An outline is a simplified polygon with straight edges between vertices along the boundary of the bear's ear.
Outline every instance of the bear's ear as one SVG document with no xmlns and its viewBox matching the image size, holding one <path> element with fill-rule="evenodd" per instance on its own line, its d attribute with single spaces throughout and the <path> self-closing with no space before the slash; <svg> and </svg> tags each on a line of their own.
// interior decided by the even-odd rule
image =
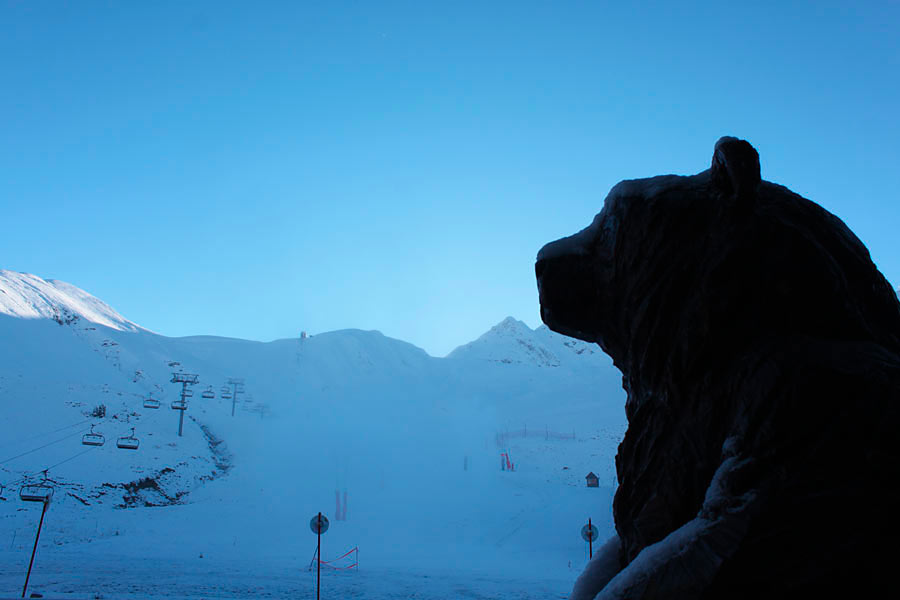
<svg viewBox="0 0 900 600">
<path fill-rule="evenodd" d="M 757 189 L 761 180 L 759 158 L 758 154 L 751 144 L 744 140 L 728 136 L 724 136 L 716 142 L 712 159 L 711 174 L 713 183 L 723 195 L 734 198 L 739 203 L 749 202 L 755 198 Z"/>
</svg>

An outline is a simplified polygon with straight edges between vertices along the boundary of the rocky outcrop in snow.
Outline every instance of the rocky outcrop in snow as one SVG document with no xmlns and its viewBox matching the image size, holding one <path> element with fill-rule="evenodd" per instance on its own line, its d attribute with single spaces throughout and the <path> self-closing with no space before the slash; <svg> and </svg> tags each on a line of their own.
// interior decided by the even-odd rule
<svg viewBox="0 0 900 600">
<path fill-rule="evenodd" d="M 837 217 L 781 186 L 760 180 L 757 152 L 745 141 L 725 137 L 716 146 L 712 169 L 690 177 L 667 176 L 621 182 L 608 194 L 603 210 L 586 230 L 542 248 L 536 266 L 542 317 L 553 330 L 601 344 L 624 374 L 629 427 L 616 459 L 620 483 L 613 508 L 619 540 L 604 547 L 618 550 L 618 563 L 604 553 L 579 582 L 575 598 L 713 598 L 858 597 L 893 585 L 892 557 L 880 550 L 878 541 L 894 538 L 900 528 L 896 507 L 900 504 L 900 453 L 895 438 L 900 426 L 900 306 L 894 291 L 874 266 L 864 245 Z"/>
</svg>

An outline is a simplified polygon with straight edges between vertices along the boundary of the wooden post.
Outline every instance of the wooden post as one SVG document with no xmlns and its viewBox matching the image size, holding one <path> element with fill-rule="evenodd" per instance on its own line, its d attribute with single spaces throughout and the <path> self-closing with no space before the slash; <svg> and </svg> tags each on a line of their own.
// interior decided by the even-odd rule
<svg viewBox="0 0 900 600">
<path fill-rule="evenodd" d="M 25 582 L 22 593 L 22 598 L 26 598 L 26 593 L 35 556 L 42 527 L 43 520 L 49 504 L 49 500 L 44 500 L 42 512 L 32 553 Z"/>
</svg>

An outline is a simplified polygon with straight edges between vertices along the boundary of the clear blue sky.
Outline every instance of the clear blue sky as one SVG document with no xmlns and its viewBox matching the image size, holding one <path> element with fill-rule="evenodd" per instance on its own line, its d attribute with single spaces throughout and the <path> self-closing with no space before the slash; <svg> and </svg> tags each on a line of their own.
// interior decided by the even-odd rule
<svg viewBox="0 0 900 600">
<path fill-rule="evenodd" d="M 68 281 L 93 293 L 136 322 L 166 335 L 215 334 L 265 340 L 350 327 L 377 329 L 441 356 L 511 314 L 536 327 L 539 317 L 532 261 L 541 244 L 586 227 L 611 186 L 621 179 L 668 173 L 692 174 L 707 168 L 715 139 L 727 133 L 751 140 L 760 153 L 764 178 L 787 186 L 839 215 L 868 246 L 877 265 L 895 286 L 900 285 L 900 2 L 720 2 L 546 2 L 3 2 L 0 17 L 0 267 Z"/>
</svg>

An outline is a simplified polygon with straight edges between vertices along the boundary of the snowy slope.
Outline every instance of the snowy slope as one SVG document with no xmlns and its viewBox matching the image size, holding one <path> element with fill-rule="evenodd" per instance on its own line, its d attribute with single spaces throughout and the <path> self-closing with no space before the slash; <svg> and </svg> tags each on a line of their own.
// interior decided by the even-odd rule
<svg viewBox="0 0 900 600">
<path fill-rule="evenodd" d="M 81 319 L 111 328 L 126 331 L 136 331 L 140 329 L 137 325 L 124 318 L 108 305 L 86 292 L 68 283 L 56 280 L 45 280 L 34 275 L 4 270 L 0 270 L 0 313 L 16 317 L 52 319 L 60 323 L 77 319 Z"/>
<path fill-rule="evenodd" d="M 546 345 L 539 342 L 534 332 L 526 324 L 511 317 L 508 317 L 474 341 L 459 347 L 450 353 L 449 358 L 463 359 L 472 358 L 497 362 L 505 364 L 529 364 L 541 367 L 559 367 L 562 359 Z"/>
<path fill-rule="evenodd" d="M 525 364 L 543 367 L 589 368 L 601 364 L 603 354 L 596 345 L 560 335 L 543 325 L 535 330 L 530 329 L 526 324 L 511 317 L 507 317 L 476 340 L 455 349 L 448 357 L 454 359 L 475 359 L 491 361 L 507 364 Z"/>
<path fill-rule="evenodd" d="M 39 480 L 46 466 L 57 490 L 40 545 L 51 556 L 90 554 L 104 557 L 228 561 L 288 560 L 296 569 L 307 565 L 315 542 L 305 523 L 318 509 L 334 517 L 337 492 L 349 494 L 348 520 L 331 522 L 325 559 L 358 544 L 369 568 L 496 571 L 501 563 L 509 576 L 542 572 L 563 582 L 583 565 L 586 549 L 577 532 L 590 515 L 605 537 L 612 532 L 613 458 L 625 426 L 619 373 L 596 348 L 509 319 L 446 358 L 433 358 L 417 347 L 372 331 L 346 330 L 266 343 L 211 336 L 166 338 L 139 327 L 106 309 L 111 328 L 81 307 L 78 319 L 0 315 L 0 402 L 5 418 L 0 426 L 0 483 L 8 484 L 0 509 L 0 565 L 9 565 L 9 578 L 18 577 L 39 512 L 15 497 L 19 483 Z M 184 437 L 177 437 L 177 412 L 167 408 L 181 387 L 169 382 L 174 370 L 200 376 L 185 416 Z M 227 377 L 244 377 L 246 392 L 234 406 L 220 394 Z M 108 440 L 100 449 L 82 446 L 79 440 L 92 423 Z M 115 448 L 115 439 L 133 428 L 142 445 L 135 453 Z M 601 475 L 601 489 L 585 489 L 583 477 L 589 470 Z M 507 452 L 516 464 L 516 472 L 499 471 L 499 452 Z M 164 403 L 158 411 L 143 408 L 142 399 L 151 393 Z M 93 297 L 69 285 L 65 307 L 75 306 L 71 299 Z M 101 402 L 108 408 L 105 419 L 86 416 Z M 65 580 L 37 573 L 35 583 Z M 38 288 L 68 289 L 60 282 L 40 284 Z M 208 401 L 199 396 L 209 385 L 216 395 Z M 0 593 L 6 571 L 0 566 Z"/>
</svg>

